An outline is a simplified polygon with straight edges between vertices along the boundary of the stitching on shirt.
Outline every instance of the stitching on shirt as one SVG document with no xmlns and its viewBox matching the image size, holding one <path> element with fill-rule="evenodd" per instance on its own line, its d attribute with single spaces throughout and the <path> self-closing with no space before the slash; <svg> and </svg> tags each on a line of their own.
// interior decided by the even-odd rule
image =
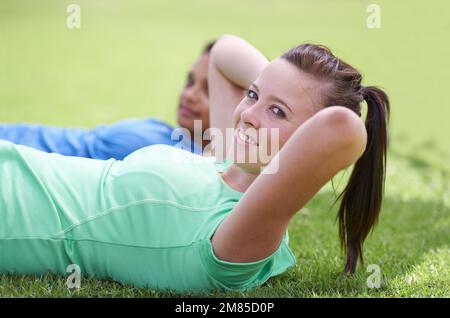
<svg viewBox="0 0 450 318">
<path fill-rule="evenodd" d="M 225 207 L 226 204 L 217 205 L 208 207 L 194 207 L 186 206 L 169 200 L 147 199 L 142 200 L 134 202 L 124 205 L 107 209 L 95 215 L 86 218 L 78 222 L 73 224 L 67 228 L 57 233 L 56 236 L 65 234 L 71 230 L 81 225 L 96 219 L 107 215 L 115 211 L 119 210 L 123 210 L 129 207 L 142 204 L 166 204 L 182 209 L 190 211 L 205 212 L 221 207 Z"/>
<path fill-rule="evenodd" d="M 68 242 L 88 242 L 101 244 L 119 246 L 136 248 L 157 250 L 168 249 L 182 248 L 191 247 L 201 242 L 202 241 L 194 241 L 189 244 L 185 245 L 179 245 L 159 247 L 147 246 L 143 246 L 127 244 L 110 242 L 88 239 L 76 239 L 64 238 L 42 237 L 33 237 L 26 237 L 4 238 L 0 238 L 0 240 L 8 241 L 11 240 L 40 240 L 45 241 Z"/>
</svg>

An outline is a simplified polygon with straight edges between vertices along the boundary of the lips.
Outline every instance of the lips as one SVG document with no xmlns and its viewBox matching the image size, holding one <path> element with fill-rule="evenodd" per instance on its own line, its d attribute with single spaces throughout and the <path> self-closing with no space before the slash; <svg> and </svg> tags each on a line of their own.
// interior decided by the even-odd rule
<svg viewBox="0 0 450 318">
<path fill-rule="evenodd" d="M 236 139 L 240 142 L 244 144 L 249 145 L 258 146 L 258 144 L 256 140 L 250 136 L 245 133 L 244 129 L 238 128 L 237 128 L 235 132 Z"/>
<path fill-rule="evenodd" d="M 184 106 L 185 105 L 180 105 L 179 108 L 179 112 L 182 116 L 189 117 L 197 117 L 201 114 L 198 112 L 194 111 L 188 107 Z"/>
</svg>

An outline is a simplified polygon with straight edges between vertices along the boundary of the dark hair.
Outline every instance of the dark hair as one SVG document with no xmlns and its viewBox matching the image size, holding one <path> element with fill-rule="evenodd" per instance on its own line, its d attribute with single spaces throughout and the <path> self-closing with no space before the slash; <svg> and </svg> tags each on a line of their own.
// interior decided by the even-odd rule
<svg viewBox="0 0 450 318">
<path fill-rule="evenodd" d="M 327 47 L 321 45 L 303 44 L 287 51 L 281 57 L 305 72 L 312 75 L 328 84 L 324 85 L 324 89 L 321 95 L 321 103 L 325 106 L 340 105 L 350 109 L 361 117 L 361 102 L 365 100 L 368 108 L 365 123 L 367 134 L 367 143 L 365 151 L 355 163 L 347 185 L 334 203 L 342 197 L 342 201 L 337 214 L 341 244 L 345 252 L 346 262 L 344 272 L 349 273 L 355 273 L 358 257 L 363 264 L 363 243 L 377 221 L 380 211 L 384 189 L 387 145 L 387 125 L 390 115 L 390 106 L 388 97 L 384 91 L 374 86 L 365 87 L 361 85 L 362 76 L 356 69 L 333 55 Z"/>
<path fill-rule="evenodd" d="M 207 54 L 209 54 L 210 53 L 212 48 L 216 42 L 218 40 L 213 40 L 211 41 L 206 44 L 205 45 L 202 51 L 202 55 Z"/>
</svg>

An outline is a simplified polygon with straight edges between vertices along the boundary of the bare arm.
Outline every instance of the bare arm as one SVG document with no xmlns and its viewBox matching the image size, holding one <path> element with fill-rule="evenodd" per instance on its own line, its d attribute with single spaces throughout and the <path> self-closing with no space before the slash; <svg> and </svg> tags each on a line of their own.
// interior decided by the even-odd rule
<svg viewBox="0 0 450 318">
<path fill-rule="evenodd" d="M 272 254 L 278 247 L 293 215 L 300 209 L 340 170 L 350 165 L 360 157 L 365 149 L 366 139 L 366 131 L 363 123 L 357 115 L 345 108 L 338 106 L 332 106 L 319 111 L 300 126 L 266 168 L 278 172 L 269 174 L 261 174 L 251 185 L 231 213 L 220 225 L 214 234 L 212 242 L 216 255 L 221 259 L 234 262 L 248 262 L 260 260 Z"/>
<path fill-rule="evenodd" d="M 245 91 L 250 85 L 259 75 L 263 69 L 269 62 L 257 49 L 244 40 L 238 37 L 230 35 L 224 35 L 215 44 L 211 52 L 208 73 L 208 81 L 210 104 L 210 122 L 211 126 L 219 129 L 225 137 L 226 128 L 232 128 L 232 117 L 234 109 L 244 97 Z M 223 143 L 222 154 L 226 153 L 225 143 Z M 213 142 L 213 148 L 218 144 Z M 223 159 L 223 156 L 217 159 Z"/>
</svg>

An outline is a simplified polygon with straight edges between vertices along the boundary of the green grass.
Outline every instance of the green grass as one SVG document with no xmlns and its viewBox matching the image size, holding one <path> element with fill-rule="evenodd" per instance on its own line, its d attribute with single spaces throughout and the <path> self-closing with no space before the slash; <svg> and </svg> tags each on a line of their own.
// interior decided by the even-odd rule
<svg viewBox="0 0 450 318">
<path fill-rule="evenodd" d="M 292 249 L 298 260 L 295 268 L 277 277 L 271 279 L 262 287 L 246 293 L 215 293 L 202 296 L 219 297 L 413 297 L 448 297 L 450 293 L 450 231 L 450 189 L 449 174 L 429 167 L 417 168 L 406 158 L 392 156 L 389 165 L 387 180 L 387 193 L 379 223 L 365 244 L 365 266 L 360 266 L 355 277 L 348 277 L 342 274 L 343 260 L 337 240 L 337 229 L 334 219 L 336 207 L 330 208 L 335 196 L 329 184 L 296 216 L 289 229 Z M 91 279 L 81 279 L 81 290 L 69 290 L 65 285 L 67 277 L 46 275 L 42 277 L 25 277 L 5 276 L 0 279 L 0 296 L 55 297 L 92 297 L 171 297 L 180 295 L 135 288 L 116 283 Z M 376 264 L 380 266 L 382 277 L 380 289 L 368 288 L 366 282 L 370 274 L 365 271 L 368 264 Z M 335 185 L 344 183 L 346 175 L 342 174 L 335 178 Z"/>
<path fill-rule="evenodd" d="M 445 96 L 448 80 L 445 58 L 450 55 L 450 46 L 447 39 L 450 25 L 444 17 L 450 6 L 447 1 L 378 1 L 382 10 L 382 29 L 370 30 L 365 27 L 366 8 L 372 1 L 245 1 L 118 1 L 2 0 L 0 6 L 0 119 L 5 122 L 27 121 L 57 125 L 90 127 L 124 118 L 154 116 L 174 124 L 178 93 L 183 85 L 185 73 L 205 42 L 224 33 L 233 33 L 246 38 L 272 59 L 291 46 L 304 41 L 324 43 L 363 72 L 365 85 L 380 84 L 388 91 L 392 102 L 392 115 L 385 199 L 379 223 L 365 244 L 365 266 L 360 266 L 355 278 L 342 275 L 343 259 L 338 243 L 335 217 L 337 206 L 330 207 L 335 195 L 330 183 L 299 212 L 290 226 L 291 247 L 297 257 L 297 267 L 269 281 L 263 286 L 248 293 L 211 294 L 206 296 L 279 297 L 434 297 L 450 295 L 450 127 L 447 123 L 450 113 Z M 0 297 L 165 297 L 178 295 L 135 288 L 103 280 L 83 279 L 80 291 L 65 288 L 66 277 L 45 276 L 41 277 L 0 276 Z M 82 29 L 70 30 L 65 27 L 67 3 L 79 3 L 82 9 Z M 371 263 L 381 267 L 382 279 L 380 288 L 368 289 L 366 268 Z M 343 173 L 334 179 L 337 190 L 342 189 L 348 174 Z"/>
</svg>

